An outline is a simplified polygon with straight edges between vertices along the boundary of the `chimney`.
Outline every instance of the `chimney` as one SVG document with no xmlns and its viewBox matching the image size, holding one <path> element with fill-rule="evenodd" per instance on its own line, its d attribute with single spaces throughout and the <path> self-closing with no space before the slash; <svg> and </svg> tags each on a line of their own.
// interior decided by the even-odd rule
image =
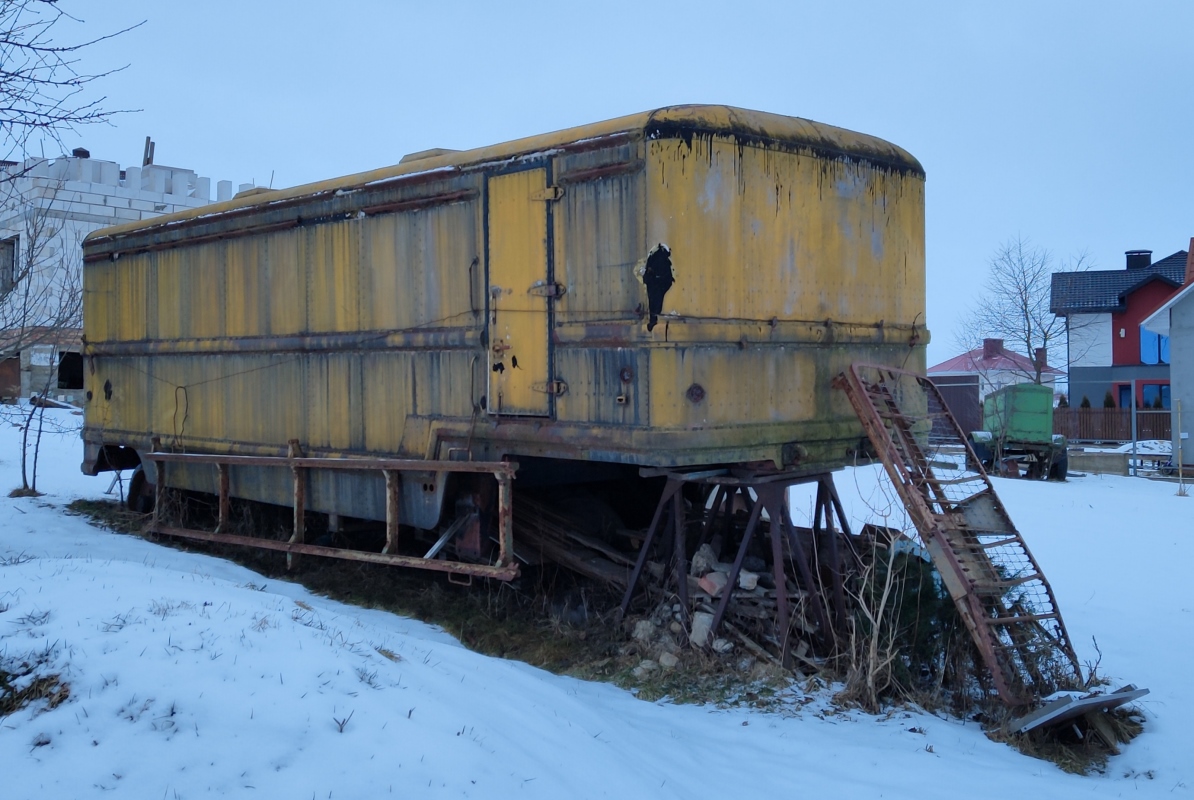
<svg viewBox="0 0 1194 800">
<path fill-rule="evenodd" d="M 1146 268 L 1151 266 L 1151 260 L 1152 250 L 1130 250 L 1125 252 L 1126 260 L 1126 268 L 1129 270 Z"/>
<path fill-rule="evenodd" d="M 90 158 L 90 154 L 88 150 L 84 148 L 81 147 L 73 149 L 72 154 L 73 157 L 86 159 Z"/>
<path fill-rule="evenodd" d="M 1040 347 L 1035 349 L 1034 353 L 1035 357 L 1035 364 L 1038 371 L 1043 372 L 1047 367 L 1047 347 Z"/>
<path fill-rule="evenodd" d="M 1194 238 L 1192 236 L 1187 254 L 1187 260 L 1185 268 L 1184 281 L 1185 287 L 1194 283 Z"/>
<path fill-rule="evenodd" d="M 1003 350 L 1003 339 L 983 338 L 983 360 L 991 359 L 1000 355 Z"/>
</svg>

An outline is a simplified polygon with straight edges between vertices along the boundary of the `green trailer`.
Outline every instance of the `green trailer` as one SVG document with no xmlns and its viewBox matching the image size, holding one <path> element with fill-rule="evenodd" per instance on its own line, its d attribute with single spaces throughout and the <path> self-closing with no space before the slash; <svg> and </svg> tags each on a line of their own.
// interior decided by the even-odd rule
<svg viewBox="0 0 1194 800">
<path fill-rule="evenodd" d="M 1016 384 L 1004 387 L 988 395 L 983 403 L 983 430 L 970 433 L 971 444 L 986 470 L 1004 475 L 1043 479 L 1064 480 L 1068 469 L 1067 444 L 1064 436 L 1052 434 L 1053 392 L 1051 387 L 1035 384 Z"/>
</svg>

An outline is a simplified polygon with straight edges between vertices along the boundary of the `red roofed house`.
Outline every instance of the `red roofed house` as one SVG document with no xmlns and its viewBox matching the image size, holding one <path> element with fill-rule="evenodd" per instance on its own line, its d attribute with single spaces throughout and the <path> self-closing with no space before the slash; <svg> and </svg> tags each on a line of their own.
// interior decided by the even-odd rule
<svg viewBox="0 0 1194 800">
<path fill-rule="evenodd" d="M 983 346 L 931 367 L 927 371 L 928 377 L 936 383 L 938 378 L 967 376 L 976 376 L 982 400 L 991 393 L 1007 385 L 1035 382 L 1037 363 L 1027 357 L 1004 348 L 1004 340 L 988 338 L 983 340 Z M 1057 378 L 1065 374 L 1045 363 L 1041 370 L 1041 384 L 1053 387 Z M 1045 362 L 1045 349 L 1039 347 L 1036 354 L 1038 361 Z"/>
<path fill-rule="evenodd" d="M 937 386 L 963 430 L 978 430 L 981 426 L 980 401 L 993 392 L 1007 385 L 1036 382 L 1037 364 L 1025 356 L 1005 349 L 1002 339 L 985 338 L 981 347 L 962 354 L 929 368 L 926 375 Z M 1047 365 L 1045 348 L 1038 348 L 1036 354 L 1041 366 L 1041 383 L 1052 388 L 1057 378 L 1063 376 L 1063 372 Z"/>
</svg>

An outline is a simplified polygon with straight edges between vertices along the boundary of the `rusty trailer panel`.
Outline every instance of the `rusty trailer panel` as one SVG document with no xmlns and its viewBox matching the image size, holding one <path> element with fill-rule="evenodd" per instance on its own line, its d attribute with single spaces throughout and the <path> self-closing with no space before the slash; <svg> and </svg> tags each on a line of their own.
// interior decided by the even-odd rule
<svg viewBox="0 0 1194 800">
<path fill-rule="evenodd" d="M 827 380 L 856 360 L 924 369 L 924 173 L 914 157 L 882 140 L 805 120 L 718 106 L 681 106 L 467 152 L 420 157 L 386 169 L 237 200 L 97 232 L 84 243 L 86 371 L 85 471 L 109 468 L 108 451 L 150 453 L 155 437 L 173 452 L 285 458 L 292 440 L 310 457 L 445 460 L 544 459 L 569 470 L 594 462 L 633 470 L 752 462 L 799 475 L 822 474 L 845 464 L 864 432 L 844 398 L 830 390 Z M 312 468 L 307 471 L 307 510 L 384 521 L 390 507 L 382 473 Z M 181 464 L 170 471 L 172 486 L 214 493 L 225 479 L 233 496 L 288 505 L 293 487 L 283 473 L 233 465 L 221 479 L 209 465 Z M 453 489 L 430 473 L 402 472 L 402 524 L 435 529 Z"/>
</svg>

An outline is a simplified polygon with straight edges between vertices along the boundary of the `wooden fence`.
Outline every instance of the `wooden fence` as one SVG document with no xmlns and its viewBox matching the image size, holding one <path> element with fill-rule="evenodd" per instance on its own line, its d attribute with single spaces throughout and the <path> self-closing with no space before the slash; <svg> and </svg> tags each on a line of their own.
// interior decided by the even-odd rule
<svg viewBox="0 0 1194 800">
<path fill-rule="evenodd" d="M 1128 442 L 1132 440 L 1132 409 L 1080 408 L 1056 408 L 1054 412 L 1053 429 L 1055 434 L 1061 434 L 1071 441 L 1112 442 Z M 1172 435 L 1170 410 L 1137 410 L 1137 440 L 1157 439 L 1170 440 Z"/>
</svg>

